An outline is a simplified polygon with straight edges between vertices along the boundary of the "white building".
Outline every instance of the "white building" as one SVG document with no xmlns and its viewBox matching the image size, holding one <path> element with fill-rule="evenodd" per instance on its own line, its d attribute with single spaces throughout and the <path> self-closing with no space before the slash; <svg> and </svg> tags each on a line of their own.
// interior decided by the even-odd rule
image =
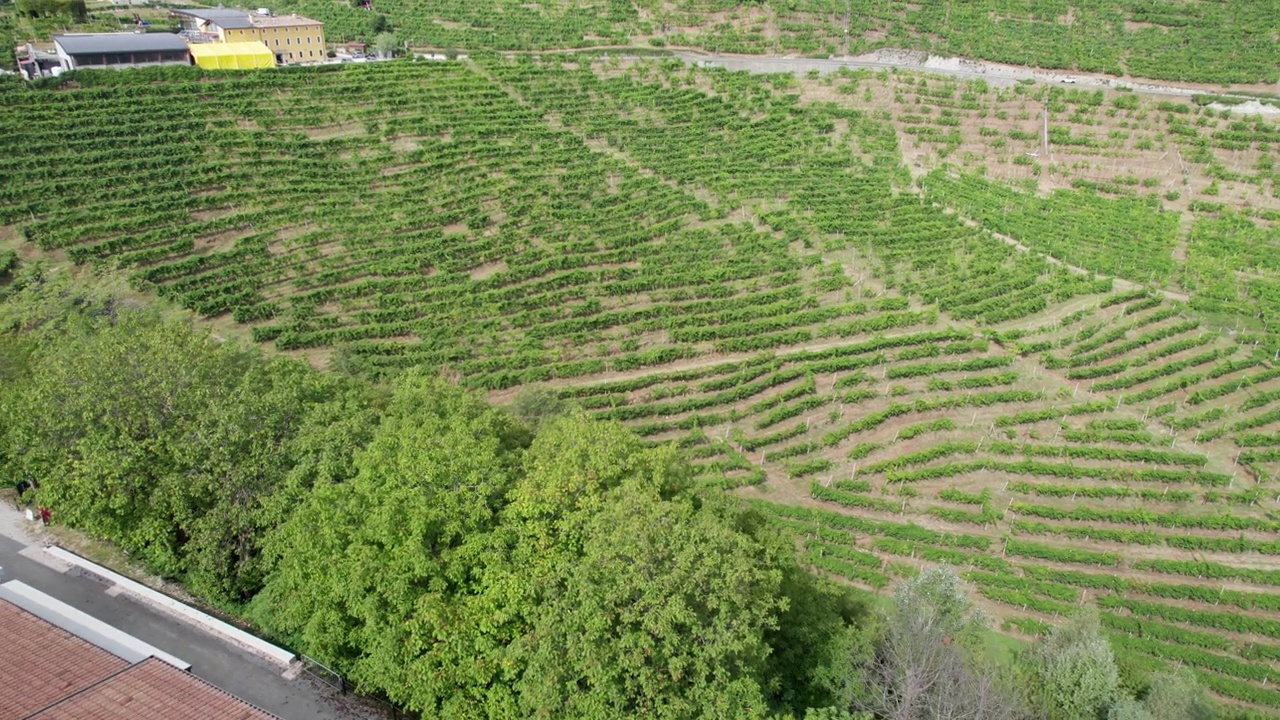
<svg viewBox="0 0 1280 720">
<path fill-rule="evenodd" d="M 52 36 L 61 66 L 65 70 L 88 68 L 119 68 L 158 65 L 191 65 L 187 43 L 178 35 L 167 33 L 104 33 L 100 34 L 69 34 Z"/>
</svg>

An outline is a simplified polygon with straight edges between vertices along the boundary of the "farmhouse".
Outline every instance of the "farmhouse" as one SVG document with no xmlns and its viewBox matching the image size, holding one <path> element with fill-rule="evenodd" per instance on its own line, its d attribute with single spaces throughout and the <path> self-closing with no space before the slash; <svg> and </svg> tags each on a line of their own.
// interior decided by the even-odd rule
<svg viewBox="0 0 1280 720">
<path fill-rule="evenodd" d="M 191 61 L 187 43 L 179 36 L 167 33 L 105 33 L 101 34 L 76 34 L 54 35 L 53 39 L 60 66 L 64 71 L 82 68 L 118 68 L 160 65 L 189 65 Z"/>
<path fill-rule="evenodd" d="M 248 13 L 241 10 L 222 8 L 212 8 L 208 9 L 172 9 L 172 15 L 181 21 L 184 28 L 183 35 L 195 42 L 226 42 L 232 39 L 230 32 L 251 28 Z"/>
<path fill-rule="evenodd" d="M 275 57 L 277 63 L 323 62 L 327 56 L 322 22 L 294 14 L 281 16 L 273 15 L 264 8 L 254 13 L 224 8 L 209 9 L 175 9 L 171 12 L 181 19 L 185 28 L 184 35 L 194 42 L 232 43 L 237 42 L 263 42 Z"/>
</svg>

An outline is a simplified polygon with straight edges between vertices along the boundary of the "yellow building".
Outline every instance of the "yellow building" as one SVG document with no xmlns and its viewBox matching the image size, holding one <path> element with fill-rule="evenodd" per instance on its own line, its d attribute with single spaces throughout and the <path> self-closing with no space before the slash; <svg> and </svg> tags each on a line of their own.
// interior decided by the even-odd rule
<svg viewBox="0 0 1280 720">
<path fill-rule="evenodd" d="M 202 42 L 236 43 L 241 42 L 262 42 L 274 56 L 277 64 L 317 62 L 325 61 L 327 55 L 322 22 L 294 14 L 277 16 L 260 10 L 254 13 L 217 8 L 213 9 L 173 9 L 173 13 L 182 19 L 189 37 Z"/>
<path fill-rule="evenodd" d="M 249 69 L 271 67 L 276 65 L 274 54 L 261 42 L 236 42 L 192 43 L 189 48 L 192 57 L 198 66 L 207 69 Z"/>
</svg>

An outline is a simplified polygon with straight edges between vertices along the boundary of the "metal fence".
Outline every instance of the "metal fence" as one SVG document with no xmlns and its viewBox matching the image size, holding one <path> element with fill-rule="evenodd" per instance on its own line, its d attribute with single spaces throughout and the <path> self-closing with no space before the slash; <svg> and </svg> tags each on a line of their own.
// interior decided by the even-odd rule
<svg viewBox="0 0 1280 720">
<path fill-rule="evenodd" d="M 346 693 L 346 682 L 340 674 L 307 655 L 299 655 L 303 671 L 314 680 L 335 690 L 340 693 Z"/>
<path fill-rule="evenodd" d="M 310 679 L 343 695 L 346 704 L 367 712 L 361 714 L 369 718 L 375 715 L 393 720 L 412 720 L 418 716 L 400 709 L 384 699 L 363 694 L 353 687 L 339 673 L 307 655 L 299 655 L 302 670 Z"/>
</svg>

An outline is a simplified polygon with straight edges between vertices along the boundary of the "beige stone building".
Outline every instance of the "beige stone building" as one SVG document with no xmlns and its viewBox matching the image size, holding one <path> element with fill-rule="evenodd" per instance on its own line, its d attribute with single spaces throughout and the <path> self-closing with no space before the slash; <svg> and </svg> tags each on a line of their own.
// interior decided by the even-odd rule
<svg viewBox="0 0 1280 720">
<path fill-rule="evenodd" d="M 304 63 L 325 61 L 327 54 L 322 22 L 294 14 L 288 15 L 273 15 L 261 10 L 254 12 L 218 8 L 214 9 L 174 9 L 173 13 L 183 19 L 187 37 L 193 41 L 220 42 L 263 42 L 275 56 L 277 63 Z"/>
</svg>

